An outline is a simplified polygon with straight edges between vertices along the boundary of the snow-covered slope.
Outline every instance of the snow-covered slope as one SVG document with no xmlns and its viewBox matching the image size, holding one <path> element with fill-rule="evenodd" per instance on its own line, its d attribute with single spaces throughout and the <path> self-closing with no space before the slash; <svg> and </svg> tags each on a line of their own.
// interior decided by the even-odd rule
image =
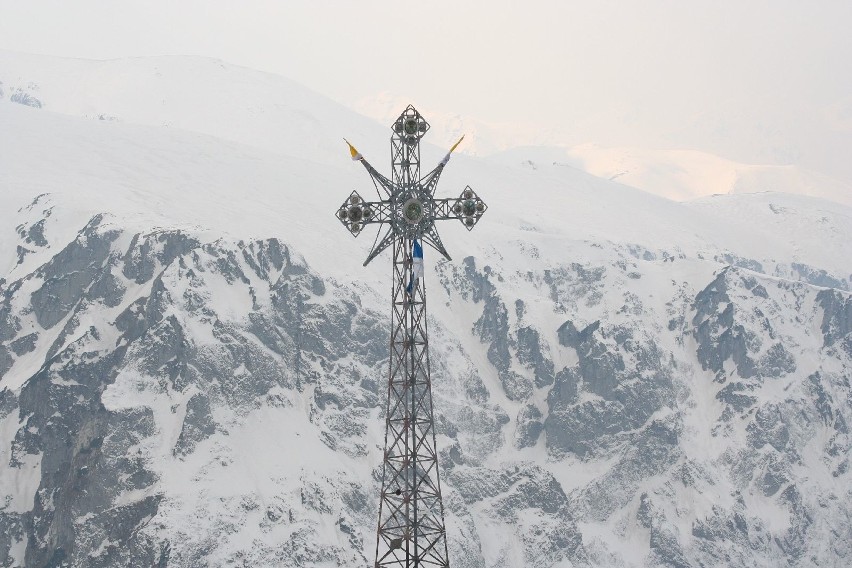
<svg viewBox="0 0 852 568">
<path fill-rule="evenodd" d="M 369 565 L 374 544 L 387 340 L 387 258 L 362 268 L 370 237 L 352 241 L 333 215 L 352 188 L 368 191 L 369 181 L 339 140 L 348 137 L 382 170 L 389 131 L 281 79 L 225 66 L 230 86 L 245 95 L 267 84 L 256 100 L 282 117 L 274 138 L 233 133 L 249 108 L 213 89 L 224 72 L 217 61 L 162 58 L 110 62 L 56 61 L 52 76 L 80 77 L 81 88 L 45 94 L 42 108 L 11 102 L 19 86 L 4 70 L 27 76 L 28 57 L 6 54 L 0 66 L 0 294 L 0 565 L 53 566 L 308 566 Z M 444 172 L 438 195 L 455 195 L 469 182 L 489 204 L 488 214 L 471 234 L 455 224 L 440 229 L 454 261 L 427 256 L 432 363 L 451 560 L 455 567 L 709 565 L 801 566 L 844 565 L 852 556 L 851 472 L 852 258 L 852 210 L 832 202 L 788 194 L 730 195 L 679 204 L 566 166 L 545 171 L 458 155 Z M 160 103 L 172 126 L 149 119 L 151 98 L 102 97 L 104 108 L 121 100 L 121 120 L 101 120 L 82 108 L 111 85 L 146 84 L 153 66 L 193 76 L 190 82 L 164 73 L 163 92 L 211 88 L 209 101 Z M 424 162 L 440 160 L 442 149 L 424 147 Z"/>
</svg>

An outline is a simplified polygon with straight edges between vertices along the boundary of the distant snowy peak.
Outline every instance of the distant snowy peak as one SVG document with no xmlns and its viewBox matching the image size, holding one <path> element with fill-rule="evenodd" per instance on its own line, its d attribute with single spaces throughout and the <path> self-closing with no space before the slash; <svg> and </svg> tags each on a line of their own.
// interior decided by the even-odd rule
<svg viewBox="0 0 852 568">
<path fill-rule="evenodd" d="M 98 61 L 21 54 L 0 50 L 0 102 L 15 102 L 66 115 L 190 131 L 316 162 L 338 164 L 345 153 L 341 138 L 345 135 L 358 139 L 380 138 L 380 125 L 287 78 L 225 63 L 212 58 L 181 56 L 140 57 Z"/>
<path fill-rule="evenodd" d="M 743 164 L 703 152 L 692 150 L 665 150 L 628 147 L 606 147 L 590 143 L 569 147 L 527 147 L 508 150 L 492 157 L 501 163 L 552 172 L 562 167 L 570 167 L 585 171 L 593 175 L 640 189 L 676 201 L 684 201 L 714 195 L 772 192 L 796 194 L 820 198 L 852 206 L 852 186 L 830 177 L 794 166 L 754 165 Z"/>
</svg>

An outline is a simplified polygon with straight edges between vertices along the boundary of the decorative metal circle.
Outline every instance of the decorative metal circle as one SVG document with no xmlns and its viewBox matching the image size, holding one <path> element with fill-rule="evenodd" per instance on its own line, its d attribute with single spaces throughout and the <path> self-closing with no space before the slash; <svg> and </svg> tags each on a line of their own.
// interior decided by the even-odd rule
<svg viewBox="0 0 852 568">
<path fill-rule="evenodd" d="M 357 233 L 360 229 L 361 228 L 359 223 L 352 223 L 351 227 L 350 228 L 352 233 Z"/>
<path fill-rule="evenodd" d="M 419 130 L 418 125 L 418 121 L 413 117 L 405 119 L 403 127 L 405 132 L 408 135 L 416 134 Z"/>
<path fill-rule="evenodd" d="M 474 215 L 476 211 L 476 203 L 472 200 L 469 199 L 464 202 L 462 207 L 464 215 L 469 217 Z"/>
<path fill-rule="evenodd" d="M 352 195 L 350 198 L 350 202 L 353 204 L 357 204 L 360 203 L 361 199 L 360 196 L 356 195 Z"/>
<path fill-rule="evenodd" d="M 470 227 L 474 225 L 475 221 L 475 219 L 471 217 L 469 217 L 464 220 L 464 221 L 466 225 Z"/>
<path fill-rule="evenodd" d="M 338 217 L 342 220 L 346 220 L 348 216 L 348 213 L 346 209 L 341 209 L 338 213 Z"/>
<path fill-rule="evenodd" d="M 485 207 L 484 203 L 480 201 L 481 202 L 477 202 L 476 207 L 476 211 L 481 213 L 482 212 L 484 211 Z"/>
<path fill-rule="evenodd" d="M 403 214 L 407 222 L 411 224 L 415 224 L 419 222 L 423 216 L 424 212 L 423 204 L 416 199 L 412 198 L 407 201 L 403 206 Z"/>
<path fill-rule="evenodd" d="M 372 215 L 372 211 L 369 207 L 365 207 L 363 210 L 363 215 L 364 219 L 369 219 Z"/>
<path fill-rule="evenodd" d="M 362 219 L 363 215 L 363 211 L 361 207 L 357 206 L 351 206 L 348 211 L 348 220 L 354 223 L 358 222 Z"/>
<path fill-rule="evenodd" d="M 464 198 L 467 199 L 471 199 L 474 195 L 472 190 L 468 189 L 467 188 L 464 192 Z"/>
</svg>

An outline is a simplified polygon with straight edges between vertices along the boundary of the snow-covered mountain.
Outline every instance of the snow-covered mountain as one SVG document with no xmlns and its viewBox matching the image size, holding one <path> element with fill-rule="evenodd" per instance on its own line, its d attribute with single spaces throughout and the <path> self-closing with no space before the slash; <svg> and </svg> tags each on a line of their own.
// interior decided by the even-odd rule
<svg viewBox="0 0 852 568">
<path fill-rule="evenodd" d="M 344 135 L 381 168 L 391 131 L 283 79 L 194 57 L 88 62 L 3 54 L 0 58 L 0 295 L 0 566 L 356 566 L 372 562 L 382 439 L 381 402 L 387 370 L 387 257 L 361 268 L 371 239 L 350 240 L 333 214 L 352 189 L 369 190 L 369 181 L 340 140 Z M 451 161 L 437 192 L 454 196 L 468 183 L 489 203 L 488 214 L 471 234 L 454 224 L 440 229 L 454 261 L 426 258 L 435 401 L 451 563 L 458 568 L 541 566 L 842 566 L 852 561 L 852 438 L 852 257 L 852 209 L 835 202 L 781 193 L 723 195 L 680 204 L 567 166 L 540 168 L 461 155 Z M 446 149 L 424 146 L 424 163 L 438 161 Z"/>
</svg>

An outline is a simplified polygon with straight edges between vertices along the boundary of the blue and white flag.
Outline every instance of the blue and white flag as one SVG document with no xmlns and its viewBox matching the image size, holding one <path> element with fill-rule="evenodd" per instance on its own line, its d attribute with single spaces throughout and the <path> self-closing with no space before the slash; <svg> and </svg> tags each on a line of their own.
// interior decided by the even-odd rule
<svg viewBox="0 0 852 568">
<path fill-rule="evenodd" d="M 417 284 L 423 273 L 423 251 L 420 243 L 414 239 L 412 253 L 412 269 L 410 282 L 406 289 L 407 293 L 411 296 L 416 288 Z"/>
</svg>

